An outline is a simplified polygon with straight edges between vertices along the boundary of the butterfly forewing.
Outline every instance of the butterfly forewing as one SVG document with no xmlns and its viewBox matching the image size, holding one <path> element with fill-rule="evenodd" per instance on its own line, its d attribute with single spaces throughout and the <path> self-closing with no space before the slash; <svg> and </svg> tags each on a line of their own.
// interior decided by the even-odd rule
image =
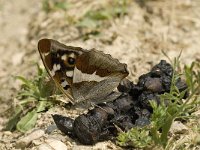
<svg viewBox="0 0 200 150">
<path fill-rule="evenodd" d="M 79 47 L 75 47 L 67 46 L 54 40 L 50 39 L 41 39 L 38 44 L 38 49 L 44 64 L 49 74 L 55 82 L 58 87 L 69 97 L 72 103 L 76 103 L 84 101 L 90 101 L 94 102 L 97 101 L 99 102 L 105 100 L 106 97 L 110 99 L 112 91 L 116 88 L 121 80 L 127 76 L 128 76 L 127 65 L 119 62 L 117 59 L 113 59 L 110 55 L 104 53 L 93 49 L 89 51 L 83 49 Z"/>
<path fill-rule="evenodd" d="M 71 92 L 70 88 L 72 85 L 74 70 L 75 65 L 77 57 L 82 54 L 85 50 L 81 49 L 83 48 L 67 46 L 54 40 L 50 39 L 43 39 L 38 42 L 38 49 L 40 53 L 41 57 L 46 69 L 47 70 L 49 74 L 55 82 L 56 84 L 63 93 L 67 95 L 71 102 L 73 103 L 73 98 L 70 96 L 73 95 L 69 92 Z"/>
</svg>

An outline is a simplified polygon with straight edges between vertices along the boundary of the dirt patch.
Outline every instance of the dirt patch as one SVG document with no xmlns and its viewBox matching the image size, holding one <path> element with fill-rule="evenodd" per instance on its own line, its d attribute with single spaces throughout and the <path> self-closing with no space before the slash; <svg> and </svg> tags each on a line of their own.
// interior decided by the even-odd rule
<svg viewBox="0 0 200 150">
<path fill-rule="evenodd" d="M 102 7 L 106 7 L 110 5 L 111 1 L 101 1 L 101 2 L 85 0 L 81 1 L 74 0 L 70 0 L 68 7 L 63 10 L 57 7 L 49 7 L 53 9 L 48 13 L 45 12 L 44 5 L 41 1 L 12 0 L 8 1 L 0 1 L 0 26 L 1 30 L 0 39 L 0 53 L 1 57 L 0 64 L 0 82 L 1 86 L 0 93 L 0 129 L 2 129 L 9 115 L 6 111 L 12 103 L 20 84 L 11 76 L 22 75 L 28 77 L 32 77 L 36 71 L 35 63 L 42 63 L 37 50 L 37 43 L 40 38 L 52 38 L 72 46 L 79 46 L 88 49 L 95 48 L 109 54 L 127 64 L 130 71 L 129 79 L 134 81 L 142 74 L 147 72 L 151 67 L 162 59 L 167 59 L 162 52 L 163 51 L 172 59 L 178 55 L 182 50 L 181 60 L 181 64 L 189 64 L 193 61 L 200 61 L 200 41 L 200 18 L 199 14 L 200 10 L 200 1 L 185 0 L 179 1 L 168 0 L 163 1 L 159 0 L 143 1 L 128 1 L 127 11 L 123 16 L 116 17 L 104 22 L 97 28 L 83 28 L 77 27 L 77 20 L 81 20 L 86 12 L 96 10 Z M 11 139 L 16 139 L 22 135 L 18 132 L 10 133 L 0 132 L 0 136 L 3 140 L 3 148 L 14 148 L 9 145 Z M 38 121 L 37 127 L 45 127 L 53 121 L 50 114 L 55 112 L 56 109 L 42 114 Z M 71 114 L 75 111 L 75 116 L 79 113 L 74 110 L 67 110 L 61 109 L 63 114 Z M 73 147 L 77 143 L 69 140 L 68 146 Z M 98 31 L 93 34 L 93 30 Z M 33 144 L 30 148 L 35 148 Z M 85 147 L 89 149 L 92 147 Z"/>
</svg>

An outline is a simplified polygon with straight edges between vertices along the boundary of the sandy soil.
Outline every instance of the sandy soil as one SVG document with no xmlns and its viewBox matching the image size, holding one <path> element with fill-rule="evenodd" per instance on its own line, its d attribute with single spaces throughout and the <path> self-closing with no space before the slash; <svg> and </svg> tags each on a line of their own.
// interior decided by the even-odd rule
<svg viewBox="0 0 200 150">
<path fill-rule="evenodd" d="M 74 20 L 79 20 L 85 12 L 109 4 L 106 0 L 101 2 L 86 0 L 81 1 L 74 0 L 70 0 L 71 6 L 67 11 L 59 10 L 55 10 L 47 14 L 42 7 L 41 1 L 12 0 L 6 1 L 0 0 L 0 27 L 1 31 L 0 38 L 0 82 L 1 86 L 0 93 L 0 131 L 10 115 L 6 111 L 12 103 L 20 84 L 18 81 L 14 80 L 13 76 L 22 75 L 28 78 L 33 76 L 36 72 L 35 63 L 41 63 L 37 49 L 37 41 L 43 37 L 53 38 L 69 45 L 78 46 L 89 49 L 95 48 L 109 54 L 123 62 L 127 63 L 130 72 L 129 79 L 134 81 L 143 73 L 147 72 L 152 65 L 157 63 L 162 59 L 167 59 L 162 52 L 163 50 L 172 59 L 178 55 L 182 50 L 181 61 L 182 64 L 189 64 L 193 61 L 200 61 L 200 14 L 200 1 L 196 0 L 164 0 L 149 0 L 145 3 L 133 2 L 129 2 L 127 15 L 113 19 L 99 29 L 101 34 L 94 36 L 90 35 L 89 40 L 83 41 L 83 35 L 89 31 L 82 31 L 73 24 Z M 22 135 L 18 132 L 14 133 L 0 132 L 0 137 L 6 139 L 0 147 L 10 149 L 14 149 L 14 144 L 9 141 Z M 46 121 L 51 123 L 53 119 L 49 119 L 52 112 L 47 112 L 38 120 L 39 126 L 46 126 Z M 67 142 L 69 147 L 75 149 L 81 148 L 72 146 L 77 144 L 71 140 Z M 110 149 L 117 147 L 109 142 L 103 145 L 111 145 Z M 29 149 L 37 148 L 34 144 Z M 64 109 L 65 113 L 70 113 Z M 85 147 L 84 148 L 89 149 L 92 147 Z M 105 146 L 105 149 L 110 148 Z"/>
</svg>

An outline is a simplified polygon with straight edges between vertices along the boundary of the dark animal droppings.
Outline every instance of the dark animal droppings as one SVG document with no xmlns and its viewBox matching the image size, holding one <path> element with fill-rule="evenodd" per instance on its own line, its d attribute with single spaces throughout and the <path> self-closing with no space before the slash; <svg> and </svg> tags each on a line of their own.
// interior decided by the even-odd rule
<svg viewBox="0 0 200 150">
<path fill-rule="evenodd" d="M 106 140 L 114 140 L 117 135 L 119 127 L 122 131 L 126 131 L 134 127 L 139 126 L 144 126 L 150 124 L 150 118 L 152 111 L 149 101 L 154 100 L 159 105 L 160 101 L 159 95 L 165 92 L 169 92 L 173 73 L 173 69 L 171 65 L 164 60 L 161 60 L 159 64 L 155 65 L 148 73 L 140 76 L 137 85 L 126 79 L 123 80 L 118 87 L 119 92 L 121 92 L 121 96 L 114 100 L 105 104 L 104 103 L 98 104 L 98 106 L 91 110 L 89 110 L 87 114 L 83 114 L 79 116 L 74 120 L 70 118 L 59 115 L 53 115 L 54 122 L 55 122 L 59 130 L 63 132 L 73 138 L 77 138 L 82 144 L 94 144 L 99 141 Z M 176 85 L 180 92 L 188 88 L 185 82 L 179 78 L 177 81 Z M 186 93 L 185 98 L 188 97 Z M 166 104 L 167 107 L 167 101 Z"/>
</svg>

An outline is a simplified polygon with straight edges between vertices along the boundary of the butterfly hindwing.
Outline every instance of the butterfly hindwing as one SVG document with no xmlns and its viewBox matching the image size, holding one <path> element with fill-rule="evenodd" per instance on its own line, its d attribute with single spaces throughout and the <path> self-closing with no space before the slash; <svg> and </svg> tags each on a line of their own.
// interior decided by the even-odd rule
<svg viewBox="0 0 200 150">
<path fill-rule="evenodd" d="M 74 71 L 72 90 L 73 97 L 77 97 L 76 102 L 85 101 L 93 101 L 101 99 L 105 97 L 111 93 L 118 85 L 120 81 L 128 75 L 128 72 L 125 64 L 120 63 L 117 59 L 113 59 L 110 55 L 102 53 L 102 52 L 94 50 L 90 50 L 90 51 L 84 53 L 77 58 L 77 60 Z"/>
<path fill-rule="evenodd" d="M 101 100 L 105 100 L 104 98 L 108 96 L 118 85 L 120 81 L 119 78 L 108 78 L 99 82 L 95 81 L 85 81 L 78 83 L 73 84 L 72 89 L 73 96 L 77 98 L 75 99 L 76 103 L 78 103 L 84 101 L 90 101 L 96 103 L 97 103 Z"/>
</svg>

